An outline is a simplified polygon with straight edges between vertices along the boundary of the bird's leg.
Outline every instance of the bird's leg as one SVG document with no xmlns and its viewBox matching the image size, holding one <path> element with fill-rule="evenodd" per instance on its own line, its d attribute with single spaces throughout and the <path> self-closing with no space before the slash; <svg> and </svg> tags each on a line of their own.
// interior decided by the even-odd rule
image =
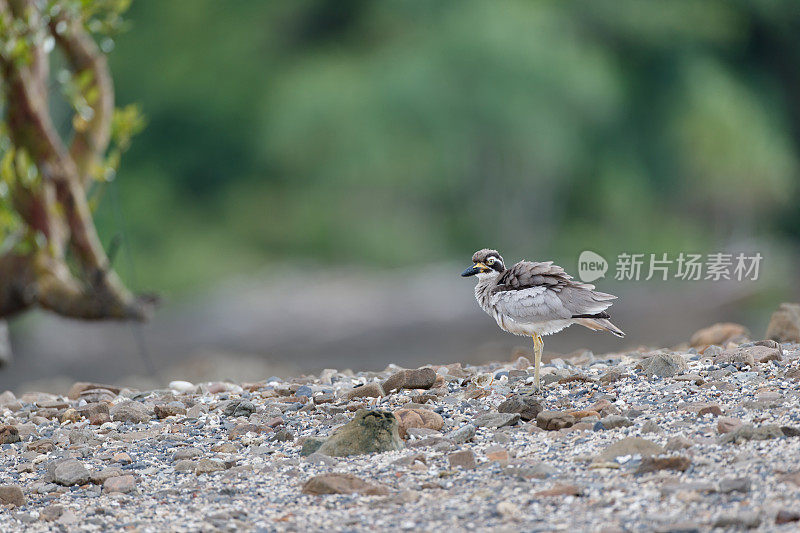
<svg viewBox="0 0 800 533">
<path fill-rule="evenodd" d="M 535 388 L 537 392 L 541 392 L 540 373 L 541 359 L 542 355 L 543 341 L 540 335 L 533 335 L 534 345 L 534 362 L 535 374 L 534 378 L 535 382 Z"/>
</svg>

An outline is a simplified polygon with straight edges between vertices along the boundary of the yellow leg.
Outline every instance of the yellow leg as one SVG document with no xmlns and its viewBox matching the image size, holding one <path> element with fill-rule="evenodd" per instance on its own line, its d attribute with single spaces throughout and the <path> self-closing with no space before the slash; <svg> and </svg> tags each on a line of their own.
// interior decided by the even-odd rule
<svg viewBox="0 0 800 533">
<path fill-rule="evenodd" d="M 541 391 L 540 374 L 541 359 L 542 355 L 543 343 L 541 336 L 537 335 L 533 335 L 534 345 L 534 356 L 535 360 L 534 364 L 535 368 L 535 388 L 537 392 Z"/>
</svg>

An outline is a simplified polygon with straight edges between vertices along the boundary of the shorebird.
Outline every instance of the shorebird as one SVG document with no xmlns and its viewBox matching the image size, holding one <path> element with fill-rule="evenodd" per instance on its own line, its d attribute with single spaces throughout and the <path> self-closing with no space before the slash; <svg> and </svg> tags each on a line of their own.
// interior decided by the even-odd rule
<svg viewBox="0 0 800 533">
<path fill-rule="evenodd" d="M 472 256 L 473 266 L 461 273 L 462 277 L 477 276 L 478 281 L 475 287 L 475 296 L 481 308 L 495 319 L 500 328 L 516 335 L 532 337 L 534 343 L 535 389 L 540 392 L 540 370 L 543 345 L 542 336 L 556 333 L 573 324 L 579 324 L 593 330 L 609 332 L 619 337 L 624 337 L 624 333 L 609 320 L 610 316 L 605 311 L 617 296 L 596 291 L 594 285 L 577 282 L 553 261 L 541 262 L 520 261 L 506 270 L 503 259 L 497 251 L 489 249 L 481 249 Z"/>
</svg>

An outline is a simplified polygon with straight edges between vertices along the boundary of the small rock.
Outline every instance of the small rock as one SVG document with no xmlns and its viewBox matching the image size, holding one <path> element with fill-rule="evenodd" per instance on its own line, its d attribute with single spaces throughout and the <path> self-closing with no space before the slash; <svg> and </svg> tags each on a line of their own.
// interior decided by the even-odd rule
<svg viewBox="0 0 800 533">
<path fill-rule="evenodd" d="M 784 435 L 780 428 L 776 425 L 769 424 L 755 427 L 751 424 L 745 424 L 728 433 L 721 436 L 719 440 L 720 444 L 729 443 L 739 444 L 745 441 L 752 440 L 766 440 L 776 438 L 782 438 Z"/>
<path fill-rule="evenodd" d="M 48 506 L 40 510 L 39 513 L 40 520 L 51 522 L 56 520 L 61 517 L 65 510 L 64 506 L 58 505 L 48 505 Z"/>
<path fill-rule="evenodd" d="M 610 415 L 601 419 L 600 421 L 606 429 L 612 429 L 616 428 L 632 426 L 633 422 L 627 418 L 623 416 L 617 415 Z"/>
<path fill-rule="evenodd" d="M 707 414 L 710 414 L 714 416 L 718 416 L 722 415 L 722 411 L 721 407 L 717 404 L 710 404 L 705 406 L 698 410 L 698 416 L 703 416 Z"/>
<path fill-rule="evenodd" d="M 691 346 L 701 351 L 710 345 L 719 345 L 724 346 L 731 340 L 736 338 L 749 336 L 749 331 L 744 326 L 733 323 L 718 323 L 709 327 L 699 330 L 692 335 L 690 342 Z"/>
<path fill-rule="evenodd" d="M 608 384 L 613 383 L 629 375 L 620 367 L 613 367 L 602 375 L 600 376 L 599 381 L 602 384 Z"/>
<path fill-rule="evenodd" d="M 780 525 L 793 522 L 800 521 L 800 512 L 786 510 L 782 509 L 776 515 L 775 521 L 776 525 Z"/>
<path fill-rule="evenodd" d="M 713 527 L 718 528 L 743 528 L 750 529 L 757 528 L 761 522 L 761 518 L 757 512 L 745 512 L 737 514 L 725 514 L 718 517 L 713 523 Z"/>
<path fill-rule="evenodd" d="M 172 460 L 176 461 L 198 457 L 203 455 L 203 452 L 198 447 L 180 447 L 173 455 Z"/>
<path fill-rule="evenodd" d="M 476 427 L 471 424 L 467 424 L 456 429 L 446 435 L 446 438 L 453 442 L 455 444 L 462 444 L 469 441 L 473 439 L 476 434 Z"/>
<path fill-rule="evenodd" d="M 671 353 L 659 352 L 643 360 L 640 364 L 645 373 L 649 377 L 672 377 L 684 371 L 688 370 L 688 366 L 683 356 L 677 353 Z"/>
<path fill-rule="evenodd" d="M 641 432 L 645 434 L 650 433 L 661 433 L 663 432 L 659 425 L 653 420 L 646 420 L 642 426 Z"/>
<path fill-rule="evenodd" d="M 570 427 L 575 423 L 575 419 L 572 415 L 559 411 L 542 411 L 537 416 L 537 426 L 543 429 L 551 431 L 559 430 L 565 428 Z"/>
<path fill-rule="evenodd" d="M 111 493 L 115 492 L 120 493 L 128 493 L 134 491 L 136 487 L 136 481 L 134 475 L 124 475 L 120 476 L 112 477 L 106 479 L 103 484 L 103 491 L 107 493 Z"/>
<path fill-rule="evenodd" d="M 225 463 L 217 459 L 205 458 L 201 458 L 196 462 L 195 469 L 195 473 L 198 475 L 211 473 L 221 471 L 226 469 Z"/>
<path fill-rule="evenodd" d="M 774 312 L 768 326 L 765 337 L 780 342 L 800 342 L 800 304 L 796 303 L 782 303 L 777 311 Z"/>
<path fill-rule="evenodd" d="M 657 457 L 649 456 L 647 457 L 643 457 L 639 466 L 636 471 L 637 474 L 642 474 L 662 470 L 672 470 L 682 472 L 687 470 L 691 464 L 691 462 L 689 458 L 682 456 L 675 456 Z"/>
<path fill-rule="evenodd" d="M 123 476 L 124 472 L 121 468 L 117 467 L 108 467 L 98 471 L 91 472 L 90 477 L 90 481 L 95 484 L 100 485 L 104 483 L 106 479 L 113 477 Z"/>
<path fill-rule="evenodd" d="M 5 505 L 13 505 L 19 507 L 25 505 L 26 500 L 21 487 L 18 485 L 13 484 L 9 485 L 0 485 L 0 504 Z"/>
<path fill-rule="evenodd" d="M 542 491 L 534 493 L 535 497 L 570 496 L 580 496 L 582 493 L 581 489 L 576 485 L 570 484 L 555 484 L 552 488 Z"/>
<path fill-rule="evenodd" d="M 473 422 L 476 427 L 482 427 L 497 428 L 514 425 L 520 420 L 521 416 L 517 413 L 494 413 L 490 412 L 477 416 Z"/>
<path fill-rule="evenodd" d="M 186 381 L 177 380 L 175 381 L 171 381 L 167 386 L 172 390 L 183 394 L 195 392 L 196 386 L 190 382 Z"/>
<path fill-rule="evenodd" d="M 472 469 L 476 467 L 475 453 L 471 450 L 467 449 L 448 454 L 448 461 L 451 468 L 460 467 L 466 469 Z"/>
<path fill-rule="evenodd" d="M 420 369 L 403 370 L 396 373 L 391 376 L 383 383 L 382 388 L 385 393 L 390 393 L 393 391 L 401 389 L 430 389 L 435 383 L 437 376 L 436 372 L 431 368 L 425 367 Z"/>
<path fill-rule="evenodd" d="M 112 420 L 117 421 L 131 423 L 144 423 L 150 420 L 150 413 L 146 406 L 139 402 L 127 400 L 111 407 L 110 414 Z"/>
<path fill-rule="evenodd" d="M 91 425 L 101 425 L 104 423 L 111 421 L 108 404 L 104 402 L 95 402 L 93 403 L 88 403 L 77 408 L 78 413 L 85 418 L 89 419 Z"/>
<path fill-rule="evenodd" d="M 387 395 L 386 394 L 380 383 L 373 382 L 352 389 L 345 394 L 345 398 L 348 400 L 359 398 L 379 398 Z"/>
<path fill-rule="evenodd" d="M 606 462 L 611 461 L 620 456 L 631 455 L 638 454 L 642 456 L 658 455 L 664 453 L 665 450 L 660 446 L 646 439 L 639 437 L 627 437 L 611 444 L 595 458 L 595 462 Z"/>
<path fill-rule="evenodd" d="M 693 442 L 687 438 L 681 435 L 668 438 L 665 448 L 668 451 L 676 451 L 692 447 L 693 446 Z"/>
<path fill-rule="evenodd" d="M 397 419 L 399 424 L 398 427 L 399 434 L 401 438 L 407 438 L 407 431 L 411 428 L 425 428 L 439 431 L 443 426 L 444 422 L 440 414 L 424 408 L 413 408 L 409 409 L 400 409 L 393 414 Z"/>
<path fill-rule="evenodd" d="M 234 418 L 241 417 L 248 417 L 256 411 L 255 405 L 251 402 L 247 400 L 233 400 L 228 402 L 223 409 L 223 415 Z"/>
<path fill-rule="evenodd" d="M 715 356 L 713 360 L 714 364 L 722 366 L 731 364 L 740 365 L 746 365 L 752 368 L 755 366 L 755 360 L 753 354 L 748 350 L 740 348 L 730 350 L 726 350 Z"/>
<path fill-rule="evenodd" d="M 791 438 L 800 436 L 800 428 L 793 427 L 789 426 L 781 426 L 780 428 L 783 433 L 785 437 Z"/>
<path fill-rule="evenodd" d="M 497 409 L 499 413 L 518 413 L 521 419 L 525 421 L 534 420 L 539 413 L 543 410 L 541 403 L 538 399 L 522 395 L 515 395 L 500 404 Z"/>
<path fill-rule="evenodd" d="M 87 382 L 77 382 L 73 384 L 68 393 L 68 398 L 72 400 L 76 400 L 80 398 L 81 394 L 85 391 L 95 389 L 103 389 L 109 391 L 115 395 L 118 395 L 121 389 L 120 388 L 109 385 Z"/>
<path fill-rule="evenodd" d="M 162 419 L 167 418 L 171 416 L 184 415 L 186 414 L 186 408 L 184 404 L 177 401 L 166 403 L 154 406 L 154 411 L 157 418 Z"/>
<path fill-rule="evenodd" d="M 54 483 L 65 486 L 82 485 L 88 482 L 90 478 L 90 473 L 82 463 L 75 459 L 67 459 L 56 462 L 52 471 L 53 481 Z"/>
<path fill-rule="evenodd" d="M 118 452 L 113 454 L 111 459 L 112 461 L 118 463 L 125 465 L 132 463 L 132 458 L 128 453 L 123 451 L 124 452 Z"/>
<path fill-rule="evenodd" d="M 18 428 L 12 425 L 0 425 L 0 444 L 9 444 L 13 443 L 20 442 L 20 438 Z"/>
<path fill-rule="evenodd" d="M 389 492 L 388 488 L 382 485 L 375 484 L 364 481 L 351 474 L 339 473 L 331 473 L 311 477 L 303 486 L 303 493 L 316 495 L 335 494 L 350 494 L 355 493 L 367 495 L 387 495 Z"/>
<path fill-rule="evenodd" d="M 739 492 L 746 493 L 750 492 L 751 486 L 751 482 L 749 478 L 736 478 L 728 477 L 722 479 L 719 484 L 719 492 L 724 493 Z"/>
<path fill-rule="evenodd" d="M 346 456 L 358 454 L 375 453 L 403 449 L 403 444 L 399 434 L 399 426 L 397 417 L 393 413 L 386 411 L 360 409 L 352 420 L 340 428 L 323 443 L 317 451 L 322 454 L 332 456 Z"/>
</svg>

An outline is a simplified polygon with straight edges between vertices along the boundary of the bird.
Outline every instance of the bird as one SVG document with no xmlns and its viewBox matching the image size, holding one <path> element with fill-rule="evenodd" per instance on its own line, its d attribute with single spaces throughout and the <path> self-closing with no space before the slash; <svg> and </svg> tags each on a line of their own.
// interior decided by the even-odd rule
<svg viewBox="0 0 800 533">
<path fill-rule="evenodd" d="M 623 338 L 625 333 L 610 321 L 610 316 L 606 311 L 617 297 L 613 295 L 597 291 L 594 285 L 578 282 L 552 261 L 536 262 L 523 260 L 506 269 L 502 256 L 495 249 L 480 249 L 472 257 L 473 265 L 462 272 L 461 277 L 476 276 L 475 297 L 481 308 L 494 319 L 502 330 L 516 335 L 532 337 L 534 345 L 534 390 L 541 392 L 540 370 L 544 336 L 556 333 L 573 324 L 579 324 L 592 330 L 609 332 L 618 337 Z"/>
</svg>

